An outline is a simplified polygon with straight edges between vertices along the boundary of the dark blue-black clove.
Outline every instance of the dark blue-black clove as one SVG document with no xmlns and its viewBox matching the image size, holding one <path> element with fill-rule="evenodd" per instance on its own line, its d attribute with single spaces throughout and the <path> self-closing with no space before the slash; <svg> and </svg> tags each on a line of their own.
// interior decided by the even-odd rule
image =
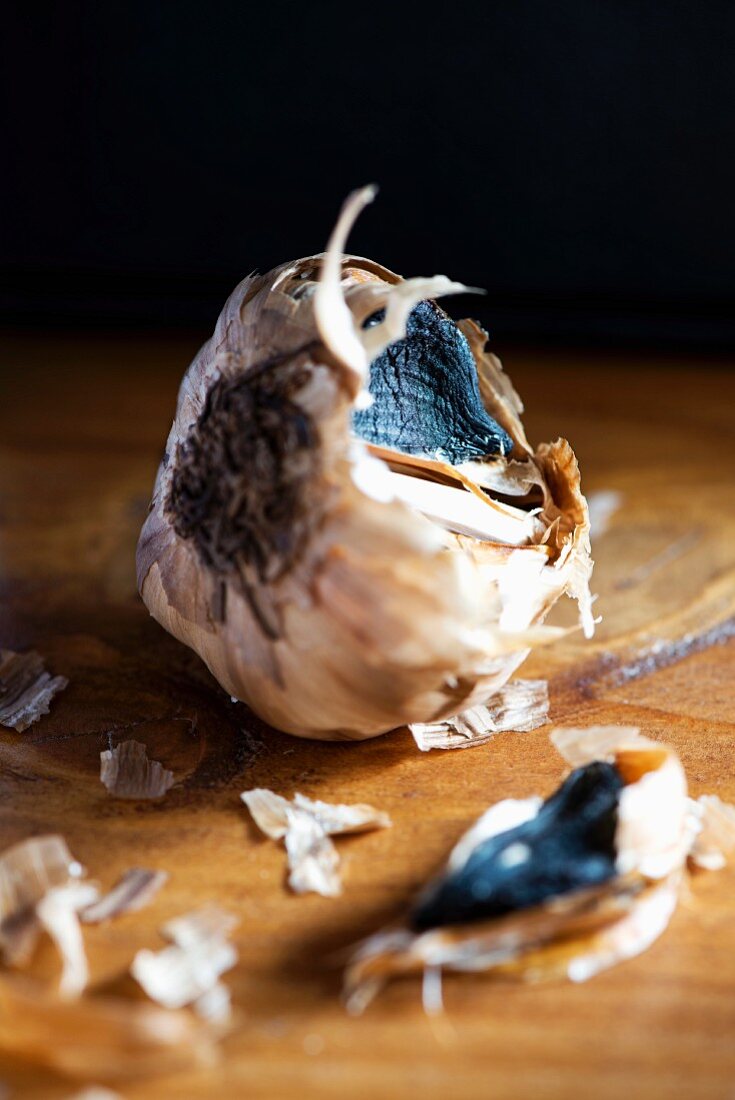
<svg viewBox="0 0 735 1100">
<path fill-rule="evenodd" d="M 456 324 L 434 302 L 424 301 L 415 306 L 408 318 L 405 338 L 388 346 L 371 364 L 369 390 L 375 401 L 369 408 L 353 413 L 353 427 L 357 435 L 371 443 L 410 454 L 435 458 L 455 465 L 470 460 L 492 455 L 509 454 L 512 448 L 511 438 L 489 415 L 483 406 L 478 385 L 476 365 L 468 342 Z M 368 318 L 363 327 L 379 324 L 385 314 L 380 311 Z"/>
<path fill-rule="evenodd" d="M 615 836 L 618 804 L 623 782 L 617 769 L 607 762 L 594 762 L 571 773 L 555 794 L 545 801 L 533 819 L 481 842 L 462 866 L 432 884 L 420 898 L 411 915 L 411 926 L 417 931 L 497 917 L 536 905 L 549 898 L 606 882 L 615 876 Z"/>
</svg>

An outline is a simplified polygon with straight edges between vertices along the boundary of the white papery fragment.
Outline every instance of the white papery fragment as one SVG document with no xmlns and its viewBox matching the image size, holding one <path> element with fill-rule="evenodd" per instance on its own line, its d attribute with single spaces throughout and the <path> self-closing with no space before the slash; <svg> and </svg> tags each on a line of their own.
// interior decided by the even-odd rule
<svg viewBox="0 0 735 1100">
<path fill-rule="evenodd" d="M 23 653 L 0 649 L 0 724 L 22 732 L 50 710 L 50 704 L 55 695 L 68 686 L 68 679 L 62 676 L 53 677 L 46 671 L 42 657 L 35 651 Z"/>
<path fill-rule="evenodd" d="M 735 806 L 724 802 L 719 797 L 712 795 L 704 795 L 691 802 L 692 811 L 699 825 L 690 853 L 690 859 L 696 865 L 708 870 L 719 870 L 726 864 L 728 855 L 735 849 Z"/>
<path fill-rule="evenodd" d="M 260 830 L 272 839 L 282 839 L 287 833 L 289 821 L 288 816 L 291 804 L 288 800 L 267 789 L 257 788 L 242 793 L 240 797 L 247 807 Z"/>
<path fill-rule="evenodd" d="M 100 752 L 100 780 L 114 797 L 125 799 L 156 799 L 164 796 L 175 781 L 173 772 L 166 769 L 159 762 L 148 759 L 146 745 L 135 740 L 125 740 L 112 749 Z"/>
<path fill-rule="evenodd" d="M 646 738 L 639 738 L 639 748 L 628 749 L 622 744 L 615 761 L 620 771 L 622 752 L 661 754 L 661 762 L 632 783 L 626 783 L 621 792 L 618 806 L 615 839 L 617 872 L 622 875 L 635 871 L 650 881 L 662 879 L 682 867 L 691 848 L 698 826 L 689 811 L 686 777 L 678 756 Z"/>
<path fill-rule="evenodd" d="M 448 295 L 466 292 L 483 293 L 476 288 L 472 288 L 441 275 L 429 277 L 416 277 L 405 280 L 389 288 L 385 309 L 385 317 L 381 323 L 359 331 L 359 338 L 365 350 L 368 363 L 373 362 L 390 344 L 405 338 L 408 318 L 415 305 L 422 301 Z"/>
<path fill-rule="evenodd" d="M 508 683 L 485 703 L 467 709 L 455 717 L 432 723 L 414 723 L 408 726 L 420 750 L 466 748 L 486 743 L 498 733 L 506 731 L 527 732 L 542 726 L 548 719 L 549 700 L 547 680 L 516 680 Z"/>
<path fill-rule="evenodd" d="M 371 185 L 351 193 L 343 205 L 336 225 L 331 235 L 322 261 L 320 277 L 314 296 L 314 314 L 319 335 L 328 349 L 352 370 L 363 385 L 362 392 L 366 391 L 370 364 L 387 346 L 405 336 L 408 317 L 414 306 L 420 301 L 473 290 L 442 275 L 405 280 L 390 288 L 385 306 L 385 320 L 369 329 L 358 329 L 344 298 L 342 287 L 342 262 L 348 235 L 361 211 L 374 200 L 378 188 Z M 359 402 L 365 408 L 364 398 Z"/>
<path fill-rule="evenodd" d="M 313 800 L 297 793 L 291 802 L 267 789 L 257 788 L 242 793 L 241 797 L 261 831 L 273 839 L 284 839 L 288 860 L 290 887 L 297 893 L 315 892 L 330 897 L 338 895 L 341 891 L 338 852 L 328 836 L 388 827 L 392 824 L 389 816 L 367 804 L 333 804 Z"/>
<path fill-rule="evenodd" d="M 126 913 L 140 910 L 151 900 L 168 879 L 168 874 L 163 871 L 155 871 L 139 868 L 131 868 L 123 874 L 107 894 L 80 912 L 80 918 L 84 924 L 99 923 Z"/>
<path fill-rule="evenodd" d="M 293 804 L 296 808 L 312 815 L 328 834 L 334 835 L 368 831 L 373 829 L 390 827 L 392 823 L 389 815 L 368 804 L 332 804 L 317 800 L 312 800 L 298 793 L 294 796 Z"/>
<path fill-rule="evenodd" d="M 333 843 L 318 820 L 310 814 L 302 811 L 291 811 L 289 815 L 289 826 L 285 836 L 285 845 L 288 859 L 290 888 L 297 894 L 314 892 L 326 897 L 338 896 L 341 892 L 341 881 L 339 873 L 339 856 Z"/>
<path fill-rule="evenodd" d="M 527 545 L 544 530 L 538 517 L 540 509 L 525 511 L 498 503 L 460 487 L 440 484 L 401 473 L 390 472 L 389 476 L 393 497 L 408 505 L 448 530 L 480 539 L 512 545 Z"/>
<path fill-rule="evenodd" d="M 166 1008 L 175 1009 L 191 1005 L 198 1014 L 212 1021 L 223 1022 L 230 1016 L 229 990 L 218 981 L 222 974 L 234 966 L 238 958 L 237 951 L 228 938 L 238 923 L 236 918 L 214 906 L 207 906 L 171 920 L 161 928 L 161 934 L 171 941 L 170 945 L 158 951 L 143 949 L 136 954 L 131 967 L 131 974 L 152 1000 Z"/>
<path fill-rule="evenodd" d="M 59 987 L 61 997 L 72 998 L 79 996 L 86 986 L 88 979 L 88 967 L 78 912 L 98 899 L 98 888 L 89 882 L 73 882 L 55 887 L 49 890 L 36 906 L 38 920 L 55 944 L 62 958 L 63 966 Z"/>
<path fill-rule="evenodd" d="M 360 212 L 374 200 L 378 190 L 373 184 L 350 193 L 343 206 L 337 222 L 328 241 L 327 250 L 323 258 L 320 277 L 314 296 L 314 316 L 319 334 L 326 347 L 352 370 L 362 383 L 366 383 L 369 363 L 363 346 L 358 336 L 352 315 L 345 302 L 341 284 L 342 259 L 349 233 Z"/>
<path fill-rule="evenodd" d="M 51 889 L 80 879 L 84 873 L 83 866 L 75 860 L 61 835 L 50 834 L 21 841 L 5 851 L 0 858 L 0 948 L 6 965 L 23 966 L 29 960 L 35 948 L 40 930 L 36 907 Z"/>
</svg>

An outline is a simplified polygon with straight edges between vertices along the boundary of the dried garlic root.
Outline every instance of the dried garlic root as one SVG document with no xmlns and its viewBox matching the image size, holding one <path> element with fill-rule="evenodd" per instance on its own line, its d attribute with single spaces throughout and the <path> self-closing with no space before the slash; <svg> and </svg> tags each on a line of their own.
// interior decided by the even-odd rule
<svg viewBox="0 0 735 1100">
<path fill-rule="evenodd" d="M 735 849 L 735 809 L 712 798 L 690 800 L 681 762 L 671 748 L 641 736 L 635 727 L 594 727 L 587 729 L 556 729 L 551 740 L 574 769 L 549 799 L 504 800 L 491 807 L 457 843 L 442 874 L 430 883 L 414 905 L 405 924 L 377 933 L 358 948 L 347 971 L 345 986 L 348 1009 L 359 1013 L 390 977 L 424 972 L 426 1010 L 439 1009 L 441 971 L 488 971 L 529 982 L 562 977 L 579 982 L 646 949 L 665 929 L 674 910 L 687 859 L 711 869 L 722 865 L 729 850 Z"/>
<path fill-rule="evenodd" d="M 279 729 L 317 739 L 362 739 L 405 725 L 436 723 L 486 701 L 504 685 L 532 647 L 553 641 L 562 632 L 542 622 L 555 601 L 565 593 L 578 600 L 584 632 L 591 635 L 589 521 L 575 456 L 565 440 L 531 449 L 521 423 L 522 404 L 496 357 L 486 350 L 486 333 L 473 321 L 452 322 L 433 299 L 467 289 L 441 276 L 404 280 L 373 261 L 342 254 L 352 222 L 375 192 L 366 188 L 348 198 L 325 254 L 309 257 L 244 280 L 230 296 L 209 341 L 188 369 L 137 553 L 138 585 L 150 612 L 164 627 L 198 653 L 227 692 Z"/>
</svg>

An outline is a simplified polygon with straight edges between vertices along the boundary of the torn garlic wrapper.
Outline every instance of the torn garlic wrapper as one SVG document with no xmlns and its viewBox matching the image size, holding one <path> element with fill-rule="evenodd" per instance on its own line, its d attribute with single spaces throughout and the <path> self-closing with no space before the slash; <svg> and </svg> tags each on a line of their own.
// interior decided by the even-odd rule
<svg viewBox="0 0 735 1100">
<path fill-rule="evenodd" d="M 486 333 L 472 321 L 453 322 L 433 299 L 467 289 L 442 277 L 404 280 L 373 261 L 342 254 L 349 228 L 374 191 L 366 188 L 348 198 L 326 252 L 245 279 L 228 299 L 214 332 L 184 375 L 174 421 L 137 551 L 138 587 L 153 617 L 201 656 L 225 690 L 280 730 L 318 739 L 361 739 L 407 724 L 437 722 L 488 700 L 509 678 L 533 647 L 554 640 L 562 631 L 543 624 L 550 607 L 565 593 L 578 600 L 584 632 L 591 635 L 589 525 L 575 456 L 565 440 L 531 449 L 521 423 L 522 404 L 496 357 L 486 350 Z"/>
<path fill-rule="evenodd" d="M 68 686 L 68 680 L 62 676 L 52 676 L 46 671 L 43 659 L 35 650 L 23 653 L 0 649 L 0 726 L 6 726 L 22 732 L 44 715 L 49 713 L 51 703 L 54 697 Z"/>
<path fill-rule="evenodd" d="M 5 851 L 0 858 L 0 951 L 6 964 L 16 967 L 23 967 L 30 961 L 42 930 L 46 932 L 57 947 L 63 966 L 59 986 L 60 995 L 74 998 L 84 989 L 88 976 L 87 962 L 79 921 L 79 911 L 96 902 L 99 892 L 94 884 L 84 881 L 84 868 L 74 859 L 62 837 L 50 834 L 24 840 Z"/>
<path fill-rule="evenodd" d="M 114 747 L 100 752 L 100 780 L 113 797 L 133 800 L 156 799 L 163 797 L 175 782 L 173 771 L 164 768 L 161 763 L 148 758 L 146 745 L 135 740 L 125 740 Z"/>
<path fill-rule="evenodd" d="M 333 804 L 311 799 L 297 793 L 291 802 L 267 789 L 255 788 L 240 795 L 260 830 L 272 839 L 283 839 L 286 848 L 289 871 L 289 885 L 296 894 L 315 892 L 327 897 L 340 895 L 342 885 L 339 870 L 339 856 L 330 836 L 362 832 L 392 826 L 388 815 L 367 804 Z"/>
<path fill-rule="evenodd" d="M 418 748 L 423 751 L 434 749 L 454 749 L 471 747 L 488 742 L 498 733 L 505 731 L 528 732 L 546 723 L 548 717 L 549 701 L 547 682 L 542 680 L 519 680 L 507 683 L 484 704 L 479 704 L 453 717 L 439 722 L 411 724 L 409 728 Z"/>
<path fill-rule="evenodd" d="M 80 918 L 84 924 L 97 924 L 127 913 L 137 912 L 150 902 L 168 879 L 168 874 L 163 871 L 154 871 L 142 868 L 131 868 L 121 876 L 108 893 L 80 911 Z"/>
<path fill-rule="evenodd" d="M 223 973 L 235 966 L 239 954 L 228 938 L 238 923 L 237 919 L 212 904 L 168 921 L 160 931 L 170 945 L 158 951 L 143 949 L 137 952 L 131 967 L 131 974 L 150 998 L 165 1008 L 176 1009 L 191 1005 L 200 1016 L 214 1023 L 225 1023 L 230 1017 L 230 992 L 219 979 Z"/>
<path fill-rule="evenodd" d="M 134 867 L 125 873 L 104 897 L 100 897 L 98 885 L 87 880 L 85 868 L 73 857 L 64 839 L 56 833 L 29 838 L 14 845 L 0 855 L 0 956 L 7 966 L 21 969 L 30 963 L 42 931 L 46 932 L 56 947 L 62 962 L 58 993 L 64 998 L 73 999 L 83 992 L 88 980 L 88 968 L 81 924 L 94 924 L 143 908 L 169 877 L 163 873 Z"/>
<path fill-rule="evenodd" d="M 442 874 L 418 897 L 405 923 L 378 933 L 358 947 L 346 974 L 346 999 L 349 1010 L 359 1013 L 388 979 L 404 974 L 424 973 L 426 1009 L 439 1008 L 441 971 L 491 971 L 501 976 L 529 981 L 559 978 L 581 981 L 646 949 L 665 929 L 673 912 L 687 858 L 705 867 L 721 866 L 728 851 L 735 848 L 735 809 L 713 798 L 689 799 L 683 769 L 673 749 L 641 736 L 635 727 L 594 727 L 586 730 L 558 729 L 551 739 L 574 769 L 550 798 L 506 799 L 491 807 L 457 843 Z"/>
</svg>

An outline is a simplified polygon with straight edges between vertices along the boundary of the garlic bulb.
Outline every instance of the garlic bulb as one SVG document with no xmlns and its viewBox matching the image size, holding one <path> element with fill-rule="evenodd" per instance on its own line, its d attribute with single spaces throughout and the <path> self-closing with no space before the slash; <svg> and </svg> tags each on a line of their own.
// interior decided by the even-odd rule
<svg viewBox="0 0 735 1100">
<path fill-rule="evenodd" d="M 577 598 L 584 632 L 591 635 L 589 522 L 575 455 L 564 439 L 531 450 L 521 423 L 522 404 L 477 323 L 452 322 L 433 299 L 466 288 L 443 277 L 404 280 L 373 261 L 343 254 L 348 230 L 374 190 L 366 187 L 346 201 L 326 252 L 244 279 L 226 302 L 213 334 L 187 371 L 137 553 L 138 587 L 152 616 L 200 655 L 223 688 L 281 731 L 318 739 L 362 739 L 408 723 L 437 721 L 484 700 L 502 687 L 533 646 L 549 643 L 562 632 L 542 621 L 563 592 Z"/>
</svg>

